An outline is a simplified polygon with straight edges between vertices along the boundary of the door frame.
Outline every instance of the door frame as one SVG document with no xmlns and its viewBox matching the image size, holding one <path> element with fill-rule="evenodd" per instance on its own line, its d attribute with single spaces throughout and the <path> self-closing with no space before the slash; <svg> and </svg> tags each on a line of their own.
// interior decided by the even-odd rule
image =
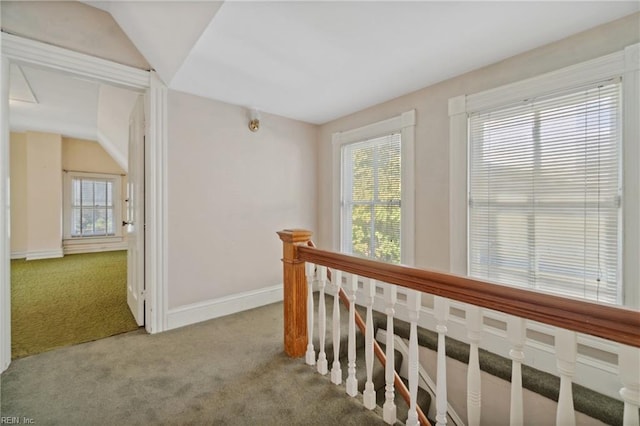
<svg viewBox="0 0 640 426">
<path fill-rule="evenodd" d="M 167 147 L 168 143 L 167 124 L 167 103 L 168 89 L 155 72 L 145 71 L 88 55 L 9 34 L 3 32 L 0 36 L 1 50 L 0 83 L 0 285 L 0 372 L 8 368 L 11 360 L 11 324 L 10 235 L 9 104 L 9 66 L 12 62 L 45 68 L 139 92 L 145 94 L 145 208 L 145 281 L 142 286 L 145 290 L 145 327 L 148 333 L 158 333 L 167 329 L 167 295 L 168 291 L 167 242 Z"/>
</svg>

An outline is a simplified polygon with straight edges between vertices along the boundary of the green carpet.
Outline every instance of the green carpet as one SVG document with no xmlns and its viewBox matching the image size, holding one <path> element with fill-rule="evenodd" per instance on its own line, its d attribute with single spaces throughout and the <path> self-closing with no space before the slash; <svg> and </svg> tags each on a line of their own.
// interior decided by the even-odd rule
<svg viewBox="0 0 640 426">
<path fill-rule="evenodd" d="M 62 258 L 38 260 L 11 260 L 11 272 L 12 358 L 18 358 L 43 352 L 56 348 L 94 340 L 137 329 L 137 325 L 127 305 L 126 297 L 127 259 L 126 251 L 68 255 Z"/>
</svg>

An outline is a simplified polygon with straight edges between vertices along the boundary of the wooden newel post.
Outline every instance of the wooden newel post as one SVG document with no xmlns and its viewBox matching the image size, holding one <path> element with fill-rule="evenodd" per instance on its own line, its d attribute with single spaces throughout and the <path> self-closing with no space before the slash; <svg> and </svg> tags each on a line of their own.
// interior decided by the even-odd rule
<svg viewBox="0 0 640 426">
<path fill-rule="evenodd" d="M 284 303 L 284 344 L 287 355 L 291 357 L 304 357 L 308 341 L 307 326 L 307 285 L 305 273 L 305 262 L 298 260 L 297 246 L 301 244 L 305 245 L 310 239 L 313 232 L 305 230 L 284 230 L 277 233 L 283 242 L 283 257 Z"/>
</svg>

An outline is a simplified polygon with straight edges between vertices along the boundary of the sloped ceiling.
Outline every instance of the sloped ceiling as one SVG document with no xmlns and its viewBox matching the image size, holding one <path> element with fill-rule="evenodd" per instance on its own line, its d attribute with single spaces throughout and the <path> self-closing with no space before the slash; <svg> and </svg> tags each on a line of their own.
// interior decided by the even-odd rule
<svg viewBox="0 0 640 426">
<path fill-rule="evenodd" d="M 129 118 L 130 113 L 139 94 L 123 89 L 105 85 L 49 70 L 23 65 L 12 64 L 10 86 L 10 129 L 15 132 L 34 131 L 56 133 L 64 136 L 96 141 L 104 148 L 123 169 L 127 171 Z"/>
<path fill-rule="evenodd" d="M 118 24 L 158 73 L 162 80 L 169 84 L 202 33 L 211 22 L 222 3 L 213 1 L 87 1 L 85 3 L 99 8 L 110 13 Z"/>
<path fill-rule="evenodd" d="M 228 1 L 224 3 L 120 2 L 112 1 L 106 8 L 171 88 L 308 122 L 320 124 L 449 78 L 639 11 L 638 1 L 567 1 L 495 1 L 352 2 L 302 1 Z"/>
<path fill-rule="evenodd" d="M 76 1 L 13 1 L 1 0 L 1 21 L 2 31 L 106 59 L 141 69 L 149 69 L 150 65 L 135 47 L 113 18 L 106 12 Z"/>
<path fill-rule="evenodd" d="M 282 1 L 142 1 L 84 1 L 110 13 L 132 42 L 170 88 L 311 123 L 320 124 L 614 20 L 639 11 L 639 1 L 417 1 L 410 2 L 388 1 Z"/>
<path fill-rule="evenodd" d="M 25 77 L 25 82 L 33 92 L 36 102 L 26 102 L 18 98 L 22 85 L 19 80 L 11 80 L 10 95 L 10 125 L 12 131 L 22 131 L 31 130 L 56 133 L 83 139 L 96 140 L 97 118 L 97 109 L 99 94 L 99 84 L 58 73 L 23 65 L 19 68 L 14 65 Z"/>
</svg>

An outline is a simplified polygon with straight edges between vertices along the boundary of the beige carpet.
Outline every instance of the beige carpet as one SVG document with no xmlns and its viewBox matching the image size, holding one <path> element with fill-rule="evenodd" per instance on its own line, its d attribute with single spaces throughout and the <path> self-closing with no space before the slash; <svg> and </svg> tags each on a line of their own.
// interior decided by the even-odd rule
<svg viewBox="0 0 640 426">
<path fill-rule="evenodd" d="M 137 325 L 127 305 L 126 296 L 127 262 L 126 251 L 68 255 L 62 258 L 25 261 L 26 260 L 11 260 L 12 346 L 12 359 L 44 352 L 56 348 L 94 340 L 137 329 Z"/>
<path fill-rule="evenodd" d="M 320 376 L 300 359 L 290 359 L 283 354 L 282 304 L 278 303 L 238 314 L 155 335 L 137 331 L 97 341 L 52 351 L 14 361 L 0 379 L 2 416 L 26 416 L 39 425 L 384 425 L 379 413 L 365 410 L 360 399 L 346 396 L 344 386 L 333 385 L 327 376 Z"/>
</svg>

